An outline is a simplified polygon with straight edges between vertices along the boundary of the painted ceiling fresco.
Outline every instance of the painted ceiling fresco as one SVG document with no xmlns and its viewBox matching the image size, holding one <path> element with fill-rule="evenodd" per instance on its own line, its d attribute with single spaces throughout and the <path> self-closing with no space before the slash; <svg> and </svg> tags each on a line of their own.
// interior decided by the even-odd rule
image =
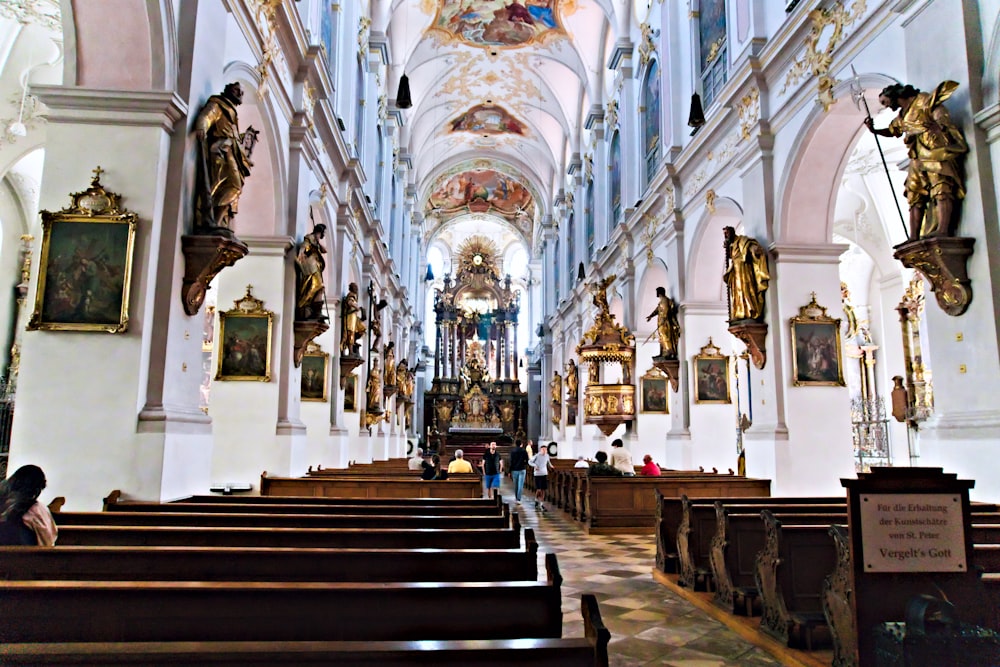
<svg viewBox="0 0 1000 667">
<path fill-rule="evenodd" d="M 441 0 L 433 25 L 435 29 L 442 31 L 467 44 L 488 47 L 517 47 L 527 45 L 553 34 L 564 34 L 558 16 L 558 0 L 524 0 L 525 4 L 514 0 Z"/>
<path fill-rule="evenodd" d="M 453 120 L 449 122 L 449 132 L 468 132 L 480 134 L 509 134 L 525 135 L 525 126 L 501 106 L 488 103 L 473 106 Z"/>
<path fill-rule="evenodd" d="M 534 200 L 529 190 L 515 178 L 496 170 L 483 168 L 463 171 L 450 177 L 434 190 L 427 200 L 426 214 L 435 216 L 443 221 L 468 213 L 493 214 L 503 218 L 523 232 L 529 229 L 535 213 Z"/>
</svg>

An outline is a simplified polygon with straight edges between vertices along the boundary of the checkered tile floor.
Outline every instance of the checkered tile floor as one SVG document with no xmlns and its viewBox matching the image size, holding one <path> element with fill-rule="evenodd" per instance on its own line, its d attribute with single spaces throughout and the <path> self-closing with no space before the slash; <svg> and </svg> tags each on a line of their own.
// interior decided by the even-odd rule
<svg viewBox="0 0 1000 667">
<path fill-rule="evenodd" d="M 655 558 L 655 541 L 651 535 L 587 535 L 580 525 L 559 509 L 551 508 L 545 513 L 535 510 L 533 498 L 525 491 L 521 507 L 516 506 L 509 479 L 504 478 L 501 490 L 504 500 L 510 503 L 513 511 L 519 511 L 523 525 L 534 529 L 540 548 L 540 572 L 544 572 L 543 552 L 556 552 L 563 581 L 564 636 L 584 636 L 580 612 L 580 594 L 589 592 L 597 596 L 604 622 L 612 636 L 609 651 L 611 667 L 662 665 L 678 667 L 728 667 L 782 664 L 768 653 L 752 645 L 655 581 L 652 576 Z"/>
</svg>

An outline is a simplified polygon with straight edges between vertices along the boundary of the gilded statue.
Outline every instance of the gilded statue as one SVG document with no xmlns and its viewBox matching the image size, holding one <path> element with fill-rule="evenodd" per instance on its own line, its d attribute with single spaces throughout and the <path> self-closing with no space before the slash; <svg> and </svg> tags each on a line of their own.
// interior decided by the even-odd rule
<svg viewBox="0 0 1000 667">
<path fill-rule="evenodd" d="M 565 370 L 566 374 L 565 379 L 567 391 L 567 400 L 575 403 L 578 399 L 578 368 L 575 360 L 570 359 Z"/>
<path fill-rule="evenodd" d="M 730 323 L 746 320 L 763 321 L 765 310 L 765 294 L 770 279 L 766 252 L 759 242 L 752 238 L 744 236 L 737 236 L 733 227 L 728 226 L 724 228 L 726 265 L 724 276 L 727 287 Z"/>
<path fill-rule="evenodd" d="M 341 307 L 341 343 L 340 347 L 342 356 L 359 356 L 360 339 L 366 330 L 364 322 L 365 318 L 364 310 L 359 306 L 359 294 L 357 284 L 352 282 L 349 286 Z"/>
<path fill-rule="evenodd" d="M 446 428 L 448 425 L 451 419 L 453 407 L 450 401 L 445 400 L 440 401 L 435 401 L 434 405 L 438 428 Z"/>
<path fill-rule="evenodd" d="M 593 303 L 599 309 L 598 319 L 610 317 L 609 305 L 607 297 L 607 289 L 616 278 L 615 273 L 603 279 L 589 285 L 588 290 L 593 294 Z"/>
<path fill-rule="evenodd" d="M 676 359 L 678 355 L 678 344 L 680 333 L 680 327 L 678 317 L 678 307 L 677 302 L 666 295 L 665 287 L 656 287 L 656 294 L 658 298 L 658 303 L 656 309 L 646 317 L 646 322 L 656 317 L 657 322 L 656 333 L 659 343 L 660 351 L 658 356 L 670 359 Z"/>
<path fill-rule="evenodd" d="M 409 372 L 407 359 L 403 358 L 396 367 L 395 378 L 395 383 L 397 387 L 397 393 L 405 399 L 411 398 L 411 396 L 408 392 L 408 374 Z"/>
<path fill-rule="evenodd" d="M 876 129 L 870 115 L 864 123 L 873 134 L 889 137 L 903 137 L 908 149 L 909 163 L 904 189 L 909 206 L 909 236 L 911 240 L 933 236 L 954 236 L 956 224 L 956 201 L 965 197 L 964 178 L 962 162 L 969 149 L 961 130 L 953 122 L 947 109 L 943 104 L 960 85 L 953 81 L 943 81 L 931 92 L 922 92 L 910 85 L 894 84 L 883 89 L 879 96 L 880 104 L 899 113 L 886 128 Z"/>
<path fill-rule="evenodd" d="M 395 345 L 392 340 L 383 347 L 383 353 L 386 384 L 396 384 L 396 372 L 395 353 L 394 349 Z"/>
<path fill-rule="evenodd" d="M 222 93 L 210 97 L 198 115 L 194 125 L 199 149 L 199 175 L 196 181 L 196 198 L 195 223 L 197 231 L 204 233 L 232 233 L 232 221 L 238 210 L 238 204 L 245 180 L 252 168 L 251 155 L 259 133 L 251 127 L 241 134 L 239 130 L 237 108 L 242 102 L 244 94 L 240 83 L 234 82 L 227 85 Z"/>
<path fill-rule="evenodd" d="M 367 399 L 367 410 L 370 412 L 377 412 L 381 409 L 382 383 L 382 378 L 379 366 L 378 358 L 377 356 L 372 359 L 372 365 L 369 371 L 366 389 Z"/>
<path fill-rule="evenodd" d="M 371 329 L 371 351 L 377 351 L 379 342 L 382 334 L 382 320 L 381 311 L 388 305 L 387 300 L 383 298 L 374 304 L 374 289 L 370 284 L 369 291 L 372 308 L 370 325 Z"/>
<path fill-rule="evenodd" d="M 562 378 L 558 371 L 555 371 L 552 379 L 550 382 L 551 404 L 561 404 L 562 388 Z"/>
<path fill-rule="evenodd" d="M 327 226 L 323 224 L 314 225 L 313 231 L 304 235 L 303 240 L 298 249 L 296 259 L 298 281 L 296 319 L 300 321 L 327 320 L 323 313 L 325 302 L 324 275 L 326 265 L 324 255 L 327 251 L 323 243 Z"/>
</svg>

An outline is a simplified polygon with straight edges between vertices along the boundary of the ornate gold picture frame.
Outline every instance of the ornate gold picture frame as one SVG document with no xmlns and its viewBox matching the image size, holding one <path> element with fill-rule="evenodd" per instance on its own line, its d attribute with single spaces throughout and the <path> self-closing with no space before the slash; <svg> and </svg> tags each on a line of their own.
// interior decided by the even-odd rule
<svg viewBox="0 0 1000 667">
<path fill-rule="evenodd" d="M 707 345 L 703 346 L 693 360 L 693 375 L 695 404 L 731 404 L 730 358 L 721 353 L 721 349 L 715 345 L 710 337 Z"/>
<path fill-rule="evenodd" d="M 793 386 L 844 386 L 841 337 L 840 330 L 841 319 L 827 316 L 827 309 L 816 302 L 816 295 L 813 291 L 811 301 L 801 308 L 798 316 L 791 318 Z"/>
<path fill-rule="evenodd" d="M 271 382 L 271 362 L 274 313 L 263 308 L 263 301 L 252 296 L 252 286 L 248 285 L 245 297 L 234 301 L 234 308 L 219 314 L 219 337 L 217 369 L 215 380 L 230 381 L 250 381 Z"/>
<path fill-rule="evenodd" d="M 344 386 L 344 412 L 357 412 L 357 375 L 353 374 L 346 375 Z"/>
<path fill-rule="evenodd" d="M 98 166 L 90 186 L 86 191 L 70 194 L 71 205 L 56 213 L 42 210 L 42 239 L 34 310 L 26 327 L 30 330 L 126 332 L 129 323 L 128 308 L 137 219 L 137 214 L 120 209 L 120 195 L 105 190 L 98 180 L 103 170 Z"/>
<path fill-rule="evenodd" d="M 329 364 L 330 355 L 326 354 L 315 342 L 309 341 L 301 365 L 301 373 L 300 396 L 302 401 L 315 402 L 328 402 Z"/>
<path fill-rule="evenodd" d="M 652 369 L 640 378 L 640 409 L 642 413 L 665 414 L 669 413 L 668 377 L 658 369 Z"/>
</svg>

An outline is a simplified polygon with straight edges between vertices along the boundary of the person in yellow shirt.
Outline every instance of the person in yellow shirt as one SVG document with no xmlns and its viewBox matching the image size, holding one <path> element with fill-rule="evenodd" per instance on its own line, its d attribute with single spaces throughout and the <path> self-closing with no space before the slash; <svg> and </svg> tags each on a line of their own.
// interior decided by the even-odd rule
<svg viewBox="0 0 1000 667">
<path fill-rule="evenodd" d="M 464 459 L 464 454 L 463 450 L 459 449 L 455 451 L 455 458 L 449 463 L 447 471 L 449 475 L 455 473 L 473 473 L 474 471 L 471 463 Z"/>
</svg>

